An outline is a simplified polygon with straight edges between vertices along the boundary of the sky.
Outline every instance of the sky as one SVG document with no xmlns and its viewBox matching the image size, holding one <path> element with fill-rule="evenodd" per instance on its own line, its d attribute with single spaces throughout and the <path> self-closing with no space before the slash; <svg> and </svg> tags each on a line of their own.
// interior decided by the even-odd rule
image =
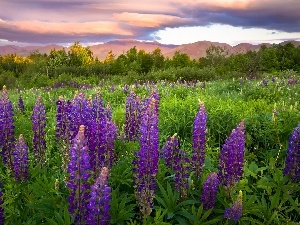
<svg viewBox="0 0 300 225">
<path fill-rule="evenodd" d="M 120 39 L 134 39 L 144 41 L 155 41 L 165 44 L 186 44 L 204 40 L 229 44 L 233 46 L 245 42 L 254 44 L 265 43 L 279 43 L 286 40 L 300 40 L 300 0 L 170 0 L 0 0 L 0 45 L 16 45 L 21 46 L 36 45 L 57 44 L 68 46 L 78 41 L 83 45 L 92 45 Z"/>
</svg>

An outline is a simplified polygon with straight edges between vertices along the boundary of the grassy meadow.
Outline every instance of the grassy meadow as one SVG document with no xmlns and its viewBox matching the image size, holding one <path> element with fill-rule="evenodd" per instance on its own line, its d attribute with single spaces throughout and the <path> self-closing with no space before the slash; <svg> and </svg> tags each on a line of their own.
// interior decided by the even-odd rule
<svg viewBox="0 0 300 225">
<path fill-rule="evenodd" d="M 60 96 L 71 101 L 76 93 L 83 92 L 87 98 L 96 96 L 100 90 L 104 106 L 110 104 L 113 122 L 117 125 L 118 131 L 114 143 L 114 161 L 108 172 L 108 185 L 111 189 L 109 221 L 101 224 L 238 224 L 300 224 L 300 209 L 299 200 L 300 188 L 299 181 L 292 181 L 289 176 L 283 175 L 289 139 L 293 131 L 300 121 L 299 102 L 300 87 L 296 78 L 272 78 L 261 80 L 235 79 L 206 82 L 179 81 L 175 82 L 160 81 L 156 83 L 148 82 L 138 82 L 132 85 L 120 83 L 99 82 L 98 85 L 75 87 L 68 85 L 26 89 L 9 89 L 8 94 L 13 106 L 15 139 L 22 133 L 28 147 L 29 175 L 28 180 L 21 182 L 14 179 L 13 173 L 1 162 L 0 175 L 5 224 L 41 224 L 66 225 L 74 223 L 74 218 L 69 212 L 68 197 L 71 191 L 67 186 L 68 173 L 62 169 L 62 144 L 56 140 L 56 124 L 57 102 Z M 140 148 L 140 141 L 128 141 L 124 137 L 126 114 L 126 99 L 132 89 L 142 99 L 148 98 L 153 90 L 157 90 L 160 96 L 158 112 L 159 144 L 161 150 L 169 137 L 175 134 L 179 142 L 179 147 L 191 161 L 193 125 L 199 107 L 198 99 L 202 101 L 205 106 L 207 114 L 207 122 L 204 164 L 200 179 L 196 179 L 191 169 L 187 170 L 188 176 L 185 180 L 187 182 L 186 195 L 184 199 L 175 188 L 175 172 L 166 166 L 164 159 L 160 158 L 155 179 L 157 187 L 154 194 L 152 211 L 149 216 L 142 217 L 136 200 L 133 169 L 133 161 Z M 245 151 L 243 163 L 243 172 L 239 182 L 229 190 L 219 184 L 214 207 L 205 211 L 200 201 L 205 181 L 211 172 L 218 173 L 220 153 L 226 139 L 243 119 L 245 124 Z M 43 166 L 35 162 L 33 150 L 33 130 L 31 118 L 36 100 L 39 95 L 45 105 L 46 119 L 45 137 L 46 143 L 45 156 L 46 160 Z M 242 214 L 236 223 L 223 217 L 225 209 L 231 207 L 238 197 L 240 191 L 242 191 Z M 24 103 L 24 111 L 19 110 L 18 103 L 20 95 Z"/>
</svg>

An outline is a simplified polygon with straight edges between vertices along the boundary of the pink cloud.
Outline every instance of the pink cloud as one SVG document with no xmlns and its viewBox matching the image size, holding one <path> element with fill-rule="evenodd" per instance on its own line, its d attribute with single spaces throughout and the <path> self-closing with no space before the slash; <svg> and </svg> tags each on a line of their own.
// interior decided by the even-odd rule
<svg viewBox="0 0 300 225">
<path fill-rule="evenodd" d="M 186 25 L 191 21 L 188 19 L 170 15 L 154 14 L 148 14 L 134 13 L 122 12 L 124 13 L 120 13 L 114 14 L 113 18 L 118 21 L 125 22 L 129 24 L 130 25 L 140 27 L 157 28 L 164 27 Z"/>
<path fill-rule="evenodd" d="M 111 21 L 105 21 L 85 22 L 81 23 L 77 22 L 72 22 L 64 23 L 52 22 L 30 21 L 5 21 L 0 19 L 0 28 L 23 32 L 41 34 L 58 34 L 60 35 L 65 34 L 70 35 L 68 34 L 78 35 L 101 34 L 116 34 L 130 36 L 134 34 L 130 31 L 120 27 L 118 23 Z"/>
</svg>

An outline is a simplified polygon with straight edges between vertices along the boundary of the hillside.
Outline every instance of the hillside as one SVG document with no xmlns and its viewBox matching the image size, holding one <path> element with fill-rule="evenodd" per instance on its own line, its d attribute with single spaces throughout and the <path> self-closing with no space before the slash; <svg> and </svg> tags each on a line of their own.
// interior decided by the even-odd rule
<svg viewBox="0 0 300 225">
<path fill-rule="evenodd" d="M 212 42 L 208 41 L 201 41 L 193 43 L 187 44 L 183 44 L 178 46 L 174 45 L 167 45 L 161 44 L 157 42 L 145 42 L 139 41 L 132 39 L 126 39 L 122 40 L 118 40 L 112 41 L 106 43 L 95 45 L 90 46 L 90 48 L 96 57 L 97 56 L 100 60 L 104 60 L 107 54 L 110 50 L 117 56 L 125 52 L 131 48 L 135 46 L 138 50 L 143 49 L 147 52 L 150 52 L 159 47 L 165 57 L 172 57 L 176 51 L 187 54 L 193 59 L 197 59 L 201 57 L 205 57 L 206 53 L 206 49 L 212 45 L 224 48 L 226 48 L 230 54 L 244 53 L 250 50 L 254 51 L 259 50 L 262 45 L 270 46 L 270 44 L 261 44 L 255 45 L 248 43 L 242 43 L 235 46 L 231 46 L 225 43 Z M 50 45 L 42 46 L 30 46 L 22 47 L 11 45 L 4 46 L 0 46 L 0 55 L 12 54 L 16 54 L 22 56 L 28 56 L 32 52 L 36 50 L 43 54 L 49 54 L 51 49 L 61 50 L 65 47 L 54 44 Z M 296 46 L 300 46 L 300 41 L 291 41 L 290 42 Z M 281 43 L 283 45 L 289 42 L 289 40 Z M 69 48 L 65 48 L 67 52 Z"/>
</svg>

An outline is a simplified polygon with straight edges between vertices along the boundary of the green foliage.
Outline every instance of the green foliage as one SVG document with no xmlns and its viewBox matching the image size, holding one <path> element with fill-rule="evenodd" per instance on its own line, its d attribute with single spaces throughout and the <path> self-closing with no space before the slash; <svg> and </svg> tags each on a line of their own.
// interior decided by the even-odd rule
<svg viewBox="0 0 300 225">
<path fill-rule="evenodd" d="M 113 189 L 111 196 L 112 197 L 111 204 L 111 209 L 110 214 L 112 219 L 111 219 L 110 223 L 112 224 L 116 224 L 121 225 L 126 223 L 124 222 L 131 220 L 135 215 L 134 209 L 137 205 L 132 202 L 134 202 L 134 198 L 124 193 L 120 193 L 119 188 L 118 188 L 114 190 Z"/>
<path fill-rule="evenodd" d="M 72 80 L 81 84 L 86 83 L 95 84 L 89 89 L 78 89 L 73 87 L 57 88 L 41 88 L 25 89 L 22 85 L 20 94 L 16 89 L 9 89 L 9 96 L 13 103 L 16 138 L 22 132 L 29 147 L 30 169 L 30 181 L 17 183 L 1 163 L 0 174 L 4 201 L 3 205 L 7 224 L 53 224 L 57 225 L 73 223 L 68 212 L 68 190 L 65 185 L 66 174 L 61 171 L 60 145 L 55 142 L 55 119 L 56 107 L 55 103 L 60 95 L 71 101 L 76 91 L 84 91 L 88 95 L 94 96 L 100 90 L 105 105 L 109 102 L 112 108 L 114 122 L 118 125 L 120 132 L 115 144 L 115 160 L 109 172 L 109 185 L 112 189 L 111 210 L 111 224 L 231 224 L 223 218 L 224 210 L 232 205 L 236 198 L 238 191 L 243 190 L 243 213 L 238 224 L 297 224 L 300 220 L 299 196 L 300 192 L 299 184 L 293 182 L 282 174 L 289 136 L 300 120 L 298 95 L 300 90 L 299 83 L 288 84 L 289 75 L 299 76 L 294 70 L 282 71 L 274 82 L 270 80 L 273 75 L 265 73 L 264 79 L 269 81 L 266 86 L 262 80 L 233 79 L 213 81 L 201 82 L 199 73 L 206 71 L 218 76 L 214 70 L 209 72 L 209 68 L 186 67 L 176 69 L 172 68 L 166 69 L 163 75 L 153 69 L 150 76 L 171 76 L 173 70 L 174 81 L 185 72 L 187 78 L 189 72 L 199 77 L 199 82 L 180 81 L 172 83 L 165 81 L 155 83 L 160 94 L 159 113 L 159 139 L 161 147 L 168 137 L 176 133 L 180 143 L 180 147 L 189 157 L 192 150 L 192 131 L 193 123 L 198 107 L 198 99 L 204 102 L 208 114 L 206 156 L 201 179 L 195 182 L 189 173 L 187 197 L 182 200 L 173 185 L 174 175 L 165 166 L 163 160 L 160 161 L 153 210 L 149 217 L 141 220 L 135 199 L 132 161 L 140 146 L 138 141 L 132 142 L 123 140 L 122 131 L 125 121 L 125 102 L 127 95 L 124 91 L 124 83 L 118 83 L 117 77 L 108 81 L 85 76 L 75 77 L 69 73 L 64 73 L 57 78 L 59 82 Z M 246 137 L 246 149 L 243 176 L 239 183 L 229 191 L 219 186 L 215 208 L 211 210 L 204 210 L 200 202 L 204 180 L 211 171 L 217 172 L 220 150 L 226 138 L 242 119 L 245 119 Z M 47 161 L 43 168 L 35 164 L 33 157 L 31 115 L 36 96 L 42 96 L 46 109 L 46 119 Z M 134 91 L 142 98 L 146 98 L 154 88 L 154 84 L 138 84 Z M 22 114 L 17 108 L 18 95 L 22 94 L 26 110 Z M 40 81 L 36 78 L 32 81 L 41 86 L 53 80 L 42 76 Z M 132 71 L 137 78 L 148 78 L 137 73 Z M 110 90 L 113 84 L 114 91 Z M 55 186 L 58 180 L 59 186 Z"/>
<path fill-rule="evenodd" d="M 16 80 L 17 80 L 13 73 L 8 71 L 3 71 L 2 73 L 1 71 L 0 78 L 0 87 L 3 87 L 5 84 L 9 89 L 15 87 L 16 87 Z"/>
</svg>

